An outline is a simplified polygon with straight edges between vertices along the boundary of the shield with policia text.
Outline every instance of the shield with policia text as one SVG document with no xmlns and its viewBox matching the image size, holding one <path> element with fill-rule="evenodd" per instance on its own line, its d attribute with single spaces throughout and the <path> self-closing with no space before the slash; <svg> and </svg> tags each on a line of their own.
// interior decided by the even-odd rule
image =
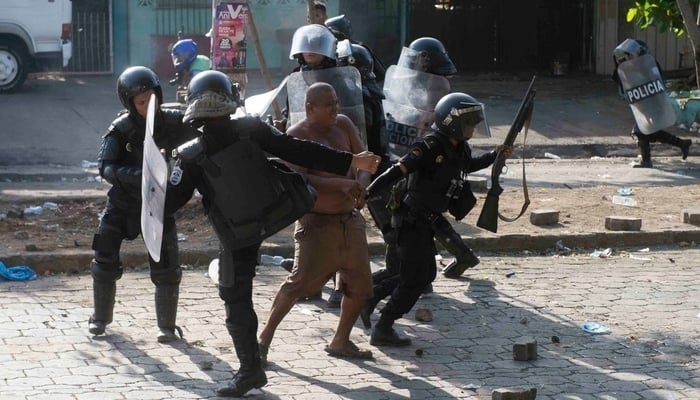
<svg viewBox="0 0 700 400">
<path fill-rule="evenodd" d="M 141 226 L 142 236 L 150 255 L 155 262 L 159 262 L 162 242 L 164 212 L 168 173 L 167 163 L 153 139 L 155 110 L 158 101 L 153 93 L 148 106 L 144 144 L 141 195 L 142 193 L 141 216 Z"/>
<path fill-rule="evenodd" d="M 365 121 L 361 79 L 359 71 L 354 66 L 343 66 L 330 68 L 295 72 L 289 75 L 287 82 L 287 90 L 289 106 L 289 121 L 290 125 L 300 121 L 305 117 L 305 95 L 308 87 L 317 82 L 324 82 L 333 86 L 339 101 L 339 113 L 345 115 L 350 118 L 358 129 L 363 143 L 367 146 L 366 126 Z"/>
<path fill-rule="evenodd" d="M 396 160 L 406 154 L 410 146 L 424 137 L 430 130 L 434 119 L 433 115 L 434 107 L 440 98 L 449 93 L 450 85 L 446 78 L 440 75 L 427 73 L 395 65 L 391 65 L 387 70 L 383 90 L 385 98 L 383 101 L 386 123 L 385 135 L 382 139 L 382 145 L 387 149 L 392 161 Z"/>
<path fill-rule="evenodd" d="M 642 134 L 650 134 L 673 125 L 676 121 L 676 116 L 665 90 L 665 86 L 656 62 L 653 56 L 648 54 L 622 62 L 618 67 L 618 72 L 625 96 L 631 107 L 636 122 Z"/>
</svg>

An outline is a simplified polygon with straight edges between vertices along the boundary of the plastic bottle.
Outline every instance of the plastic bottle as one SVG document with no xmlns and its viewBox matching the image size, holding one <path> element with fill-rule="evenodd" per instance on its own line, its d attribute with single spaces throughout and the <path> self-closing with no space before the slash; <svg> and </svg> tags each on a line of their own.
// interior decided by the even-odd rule
<svg viewBox="0 0 700 400">
<path fill-rule="evenodd" d="M 36 216 L 42 214 L 43 210 L 44 209 L 40 206 L 31 206 L 33 207 L 28 207 L 23 210 L 23 215 L 26 216 Z"/>
<path fill-rule="evenodd" d="M 612 203 L 615 204 L 633 207 L 637 207 L 637 201 L 634 199 L 630 197 L 622 196 L 613 196 L 612 199 Z"/>
<path fill-rule="evenodd" d="M 284 257 L 280 256 L 273 256 L 265 254 L 260 255 L 260 263 L 264 265 L 281 265 L 281 264 L 284 259 Z"/>
</svg>

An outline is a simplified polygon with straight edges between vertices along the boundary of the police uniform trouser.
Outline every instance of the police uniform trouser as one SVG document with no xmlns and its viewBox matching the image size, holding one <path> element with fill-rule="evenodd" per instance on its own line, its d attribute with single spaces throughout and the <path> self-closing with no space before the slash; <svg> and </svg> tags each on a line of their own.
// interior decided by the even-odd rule
<svg viewBox="0 0 700 400">
<path fill-rule="evenodd" d="M 121 278 L 123 271 L 119 256 L 121 245 L 124 240 L 134 240 L 140 233 L 140 212 L 127 211 L 115 207 L 108 201 L 105 213 L 101 220 L 94 238 L 92 247 L 95 252 L 91 267 L 95 311 L 92 319 L 107 324 L 112 321 L 116 290 L 116 281 Z M 181 272 L 178 255 L 177 233 L 173 216 L 167 216 L 164 221 L 163 243 L 161 251 L 161 260 L 157 263 L 149 256 L 150 273 L 152 282 L 156 285 L 156 311 L 159 326 L 174 329 Z"/>
<path fill-rule="evenodd" d="M 220 273 L 219 296 L 225 302 L 226 318 L 226 327 L 233 341 L 235 351 L 240 363 L 239 373 L 243 375 L 254 374 L 261 366 L 260 357 L 257 342 L 258 319 L 254 310 L 252 297 L 253 293 L 252 289 L 257 261 L 257 256 L 261 243 L 257 243 L 240 249 L 232 250 L 225 245 L 219 255 Z"/>
<path fill-rule="evenodd" d="M 385 256 L 385 268 L 379 270 L 372 274 L 373 284 L 379 284 L 385 279 L 398 275 L 399 271 L 399 266 L 398 251 L 396 242 L 397 232 L 391 225 L 392 213 L 387 207 L 391 197 L 391 188 L 389 187 L 378 193 L 367 203 L 367 207 L 376 225 L 381 230 L 386 247 Z M 378 176 L 391 166 L 391 162 L 384 158 L 381 163 L 374 177 Z"/>
<path fill-rule="evenodd" d="M 426 286 L 434 281 L 437 269 L 435 258 L 436 250 L 434 242 L 434 232 L 430 222 L 426 219 L 421 217 L 414 217 L 409 214 L 409 218 L 405 219 L 398 231 L 398 249 L 400 260 L 400 281 L 398 287 L 392 292 L 389 300 L 383 309 L 381 319 L 394 321 L 410 311 L 417 301 Z"/>
</svg>

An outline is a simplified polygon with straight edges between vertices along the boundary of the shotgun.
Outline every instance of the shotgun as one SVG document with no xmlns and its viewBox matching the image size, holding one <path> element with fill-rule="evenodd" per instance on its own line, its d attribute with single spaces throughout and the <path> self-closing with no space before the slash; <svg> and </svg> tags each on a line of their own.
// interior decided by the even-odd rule
<svg viewBox="0 0 700 400">
<path fill-rule="evenodd" d="M 504 219 L 498 212 L 499 204 L 499 197 L 504 190 L 499 183 L 500 175 L 504 172 L 506 160 L 499 151 L 493 164 L 491 174 L 491 187 L 488 192 L 480 215 L 477 222 L 477 226 L 495 233 L 497 232 L 498 218 Z M 534 75 L 518 110 L 515 118 L 503 143 L 505 146 L 512 146 L 523 127 L 526 122 L 529 124 L 533 109 L 536 90 L 533 88 L 536 77 Z M 521 212 L 521 216 L 527 207 L 526 204 Z M 513 220 L 517 219 L 520 215 Z"/>
</svg>

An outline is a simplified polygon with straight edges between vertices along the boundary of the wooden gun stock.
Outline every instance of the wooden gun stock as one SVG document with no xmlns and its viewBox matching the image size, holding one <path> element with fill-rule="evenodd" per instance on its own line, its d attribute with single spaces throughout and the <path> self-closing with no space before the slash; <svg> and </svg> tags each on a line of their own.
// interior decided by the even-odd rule
<svg viewBox="0 0 700 400">
<path fill-rule="evenodd" d="M 503 172 L 505 168 L 505 159 L 500 152 L 496 158 L 492 167 L 491 176 L 491 187 L 488 192 L 481 212 L 477 222 L 477 226 L 483 229 L 496 233 L 498 224 L 499 217 L 502 218 L 498 212 L 499 204 L 499 198 L 504 189 L 500 185 L 500 176 Z M 515 118 L 502 145 L 512 146 L 526 122 L 531 118 L 534 103 L 535 91 L 533 87 L 536 77 L 533 76 L 526 93 L 521 103 Z M 521 213 L 525 210 L 526 206 Z"/>
</svg>

